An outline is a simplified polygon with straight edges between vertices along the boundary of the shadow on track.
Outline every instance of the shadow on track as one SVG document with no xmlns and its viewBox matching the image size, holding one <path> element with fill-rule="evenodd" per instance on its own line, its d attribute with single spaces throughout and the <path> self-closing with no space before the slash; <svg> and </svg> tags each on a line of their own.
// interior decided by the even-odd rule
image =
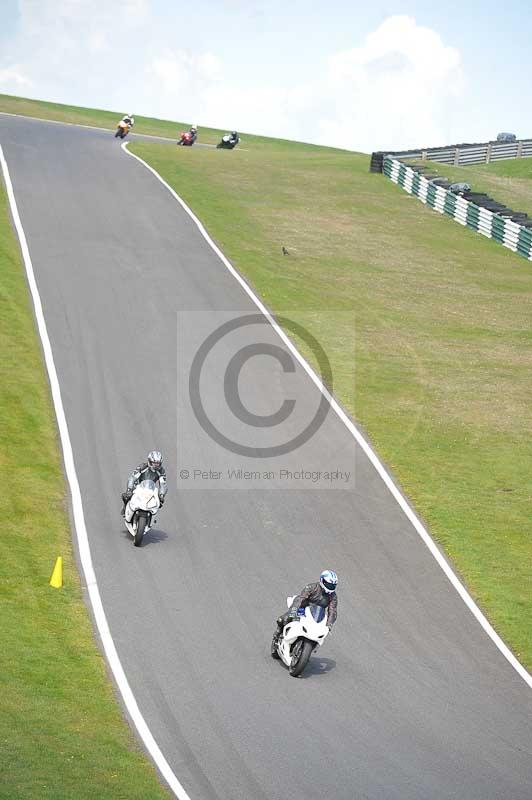
<svg viewBox="0 0 532 800">
<path fill-rule="evenodd" d="M 157 544 L 166 541 L 168 538 L 168 534 L 164 531 L 157 528 L 151 530 L 144 536 L 141 547 L 143 548 L 153 544 Z M 122 530 L 123 534 L 123 538 L 132 544 L 132 538 L 130 533 L 124 528 Z"/>
<path fill-rule="evenodd" d="M 303 672 L 304 673 L 297 678 L 300 680 L 304 680 L 328 673 L 329 672 L 336 668 L 336 661 L 333 659 L 316 656 L 310 658 L 309 662 Z M 288 673 L 288 669 L 281 661 L 277 660 L 275 664 Z M 272 661 L 271 656 L 268 656 L 268 661 Z"/>
<path fill-rule="evenodd" d="M 318 675 L 322 675 L 336 668 L 336 662 L 334 659 L 319 657 L 317 657 L 312 657 L 300 678 L 304 680 Z"/>
</svg>

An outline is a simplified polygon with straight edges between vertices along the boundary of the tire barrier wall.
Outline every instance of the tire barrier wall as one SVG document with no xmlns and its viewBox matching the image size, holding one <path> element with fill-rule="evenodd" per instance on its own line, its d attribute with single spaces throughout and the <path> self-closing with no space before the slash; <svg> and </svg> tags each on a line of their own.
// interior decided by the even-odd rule
<svg viewBox="0 0 532 800">
<path fill-rule="evenodd" d="M 488 163 L 498 160 L 525 157 L 532 157 L 532 139 L 524 139 L 513 142 L 500 142 L 496 141 L 472 144 L 467 143 L 441 147 L 392 152 L 388 151 L 377 151 L 372 154 L 370 172 L 382 172 L 383 158 L 388 155 L 393 157 L 428 160 L 459 166 L 480 163 Z"/>
<path fill-rule="evenodd" d="M 462 225 L 470 227 L 475 231 L 498 242 L 504 246 L 532 261 L 532 221 L 526 214 L 516 213 L 493 200 L 489 196 L 466 192 L 458 195 L 447 189 L 443 180 L 435 181 L 423 176 L 418 168 L 409 167 L 394 157 L 388 155 L 383 157 L 382 173 L 395 183 L 402 187 L 405 191 L 418 197 L 421 201 L 440 213 L 446 214 Z M 469 197 L 473 197 L 478 202 L 473 202 Z"/>
</svg>

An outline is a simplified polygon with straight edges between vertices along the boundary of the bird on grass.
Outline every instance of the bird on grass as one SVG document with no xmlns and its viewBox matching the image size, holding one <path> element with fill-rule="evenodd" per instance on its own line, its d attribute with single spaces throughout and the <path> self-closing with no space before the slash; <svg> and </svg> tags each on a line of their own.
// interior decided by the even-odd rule
<svg viewBox="0 0 532 800">
<path fill-rule="evenodd" d="M 284 245 L 282 247 L 282 251 L 283 255 L 287 255 L 290 253 Z"/>
</svg>

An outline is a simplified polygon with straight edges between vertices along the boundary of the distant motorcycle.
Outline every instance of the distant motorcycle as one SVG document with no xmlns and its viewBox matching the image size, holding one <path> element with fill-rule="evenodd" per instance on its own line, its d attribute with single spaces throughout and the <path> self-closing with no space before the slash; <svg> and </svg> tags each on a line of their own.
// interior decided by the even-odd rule
<svg viewBox="0 0 532 800">
<path fill-rule="evenodd" d="M 177 145 L 186 146 L 192 146 L 196 140 L 196 136 L 189 132 L 181 132 L 180 138 L 177 142 Z"/>
<path fill-rule="evenodd" d="M 125 524 L 128 531 L 133 537 L 134 545 L 138 548 L 142 543 L 143 538 L 156 521 L 156 514 L 160 508 L 160 504 L 158 490 L 154 482 L 150 480 L 144 480 L 135 489 L 131 498 L 126 506 L 125 513 Z"/>
<path fill-rule="evenodd" d="M 291 676 L 298 677 L 306 667 L 312 653 L 322 645 L 329 632 L 327 621 L 327 609 L 317 605 L 310 605 L 305 608 L 298 609 L 297 619 L 289 622 L 284 628 L 278 640 L 274 634 L 271 647 L 271 654 L 274 659 L 280 659 L 288 668 Z M 294 597 L 287 597 L 287 608 L 291 607 Z"/>
<path fill-rule="evenodd" d="M 124 121 L 120 121 L 117 127 L 115 134 L 115 138 L 120 137 L 118 138 L 124 139 L 130 131 L 130 125 Z"/>
<path fill-rule="evenodd" d="M 240 140 L 238 136 L 235 137 L 231 134 L 225 134 L 217 145 L 217 149 L 233 149 L 237 145 Z"/>
</svg>

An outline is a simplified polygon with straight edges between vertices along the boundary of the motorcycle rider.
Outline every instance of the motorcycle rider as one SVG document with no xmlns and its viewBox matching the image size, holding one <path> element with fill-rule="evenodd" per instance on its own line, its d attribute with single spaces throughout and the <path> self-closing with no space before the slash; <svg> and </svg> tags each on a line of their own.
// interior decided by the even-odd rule
<svg viewBox="0 0 532 800">
<path fill-rule="evenodd" d="M 197 126 L 192 125 L 186 133 L 182 132 L 179 139 L 177 143 L 179 145 L 185 145 L 190 146 L 194 144 L 197 139 L 198 135 Z"/>
<path fill-rule="evenodd" d="M 277 643 L 285 626 L 292 620 L 298 617 L 298 609 L 307 607 L 309 605 L 317 605 L 327 609 L 327 624 L 330 630 L 336 621 L 337 615 L 337 591 L 338 579 L 337 574 L 332 570 L 327 569 L 322 572 L 318 582 L 308 583 L 294 599 L 289 609 L 277 619 L 277 628 L 275 632 L 273 646 Z"/>
<path fill-rule="evenodd" d="M 135 489 L 143 480 L 151 480 L 158 485 L 160 507 L 162 508 L 167 491 L 167 486 L 166 473 L 162 463 L 163 460 L 161 452 L 152 449 L 147 456 L 147 461 L 138 465 L 130 475 L 127 485 L 127 490 L 122 495 L 123 507 L 121 513 L 124 517 L 127 504 L 133 495 Z"/>
<path fill-rule="evenodd" d="M 121 122 L 123 122 L 128 125 L 130 129 L 133 127 L 135 123 L 134 118 L 132 114 L 127 114 L 122 118 Z"/>
<path fill-rule="evenodd" d="M 239 137 L 236 131 L 232 131 L 231 133 L 224 134 L 219 145 L 217 146 L 221 147 L 228 146 L 226 147 L 234 148 L 239 141 Z"/>
</svg>

